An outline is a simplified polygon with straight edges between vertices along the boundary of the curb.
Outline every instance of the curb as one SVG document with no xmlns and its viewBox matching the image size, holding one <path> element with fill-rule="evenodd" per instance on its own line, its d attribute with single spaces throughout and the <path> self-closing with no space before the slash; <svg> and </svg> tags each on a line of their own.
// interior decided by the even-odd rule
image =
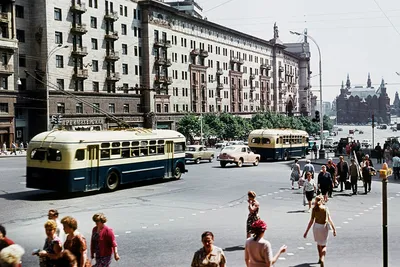
<svg viewBox="0 0 400 267">
<path fill-rule="evenodd" d="M 0 159 L 3 158 L 12 158 L 15 157 L 13 158 L 17 157 L 19 158 L 20 157 L 26 157 L 26 154 L 18 155 L 19 154 L 15 155 L 2 155 L 1 154 Z"/>
</svg>

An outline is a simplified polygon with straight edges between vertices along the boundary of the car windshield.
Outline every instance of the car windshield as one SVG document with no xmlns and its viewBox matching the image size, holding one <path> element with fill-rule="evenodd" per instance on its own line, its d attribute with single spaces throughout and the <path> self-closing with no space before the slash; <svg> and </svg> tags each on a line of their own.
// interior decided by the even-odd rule
<svg viewBox="0 0 400 267">
<path fill-rule="evenodd" d="M 196 151 L 196 148 L 194 147 L 187 147 L 186 151 L 191 151 L 192 152 Z"/>
</svg>

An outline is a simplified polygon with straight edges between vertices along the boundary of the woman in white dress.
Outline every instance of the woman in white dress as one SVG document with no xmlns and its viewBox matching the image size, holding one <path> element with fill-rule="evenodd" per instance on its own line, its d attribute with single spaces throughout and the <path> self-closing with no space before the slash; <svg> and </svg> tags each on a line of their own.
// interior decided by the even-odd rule
<svg viewBox="0 0 400 267">
<path fill-rule="evenodd" d="M 298 159 L 295 159 L 295 161 L 293 165 L 292 166 L 291 170 L 292 170 L 290 178 L 292 187 L 293 190 L 294 188 L 294 183 L 295 181 L 298 182 L 300 178 L 300 172 L 301 174 L 300 165 L 298 163 Z M 300 189 L 300 184 L 298 184 L 298 188 Z"/>
<path fill-rule="evenodd" d="M 336 236 L 336 229 L 332 220 L 330 214 L 328 210 L 324 205 L 322 196 L 317 196 L 315 200 L 315 205 L 312 211 L 311 218 L 304 234 L 304 238 L 306 238 L 309 231 L 312 225 L 313 227 L 314 240 L 316 240 L 319 257 L 319 262 L 322 267 L 324 267 L 325 258 L 326 254 L 326 248 L 329 230 L 328 223 L 333 230 L 333 235 Z"/>
</svg>

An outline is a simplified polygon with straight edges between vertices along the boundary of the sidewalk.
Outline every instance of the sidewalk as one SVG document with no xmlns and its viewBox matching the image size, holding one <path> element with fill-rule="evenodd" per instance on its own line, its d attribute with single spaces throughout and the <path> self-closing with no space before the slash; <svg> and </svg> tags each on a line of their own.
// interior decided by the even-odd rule
<svg viewBox="0 0 400 267">
<path fill-rule="evenodd" d="M 21 154 L 18 150 L 16 153 L 18 154 L 14 155 L 16 154 L 12 154 L 12 156 L 10 151 L 7 151 L 7 155 L 1 154 L 0 153 L 0 158 L 4 158 L 19 157 L 26 157 L 26 151 L 22 151 L 22 152 Z"/>
</svg>

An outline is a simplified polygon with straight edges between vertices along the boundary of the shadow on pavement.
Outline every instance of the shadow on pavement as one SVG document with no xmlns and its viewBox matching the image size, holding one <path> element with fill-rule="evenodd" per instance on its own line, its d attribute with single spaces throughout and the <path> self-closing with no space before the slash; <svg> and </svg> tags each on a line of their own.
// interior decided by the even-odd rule
<svg viewBox="0 0 400 267">
<path fill-rule="evenodd" d="M 245 249 L 245 247 L 243 246 L 231 246 L 233 247 L 228 247 L 223 249 L 223 251 L 231 252 L 236 251 L 246 250 Z"/>
<path fill-rule="evenodd" d="M 338 194 L 333 194 L 334 198 L 336 196 L 340 196 L 351 197 L 352 195 L 352 193 L 336 193 Z"/>
<path fill-rule="evenodd" d="M 70 193 L 66 192 L 59 192 L 44 190 L 35 190 L 20 192 L 0 194 L 0 198 L 8 200 L 15 200 L 38 201 L 61 200 L 92 196 L 94 195 L 101 194 L 113 193 L 114 192 L 109 192 L 102 189 L 88 192 L 74 192 Z M 155 180 L 143 181 L 131 184 L 124 185 L 120 185 L 117 191 L 128 189 L 135 188 L 152 185 L 167 183 L 171 181 L 176 181 L 173 179 L 157 179 Z"/>
<path fill-rule="evenodd" d="M 292 267 L 308 267 L 319 266 L 315 264 L 318 264 L 316 263 L 301 263 L 303 264 L 293 265 L 289 266 Z"/>
<path fill-rule="evenodd" d="M 290 214 L 291 213 L 306 213 L 306 210 L 297 210 L 293 211 L 290 211 L 286 212 Z"/>
</svg>

